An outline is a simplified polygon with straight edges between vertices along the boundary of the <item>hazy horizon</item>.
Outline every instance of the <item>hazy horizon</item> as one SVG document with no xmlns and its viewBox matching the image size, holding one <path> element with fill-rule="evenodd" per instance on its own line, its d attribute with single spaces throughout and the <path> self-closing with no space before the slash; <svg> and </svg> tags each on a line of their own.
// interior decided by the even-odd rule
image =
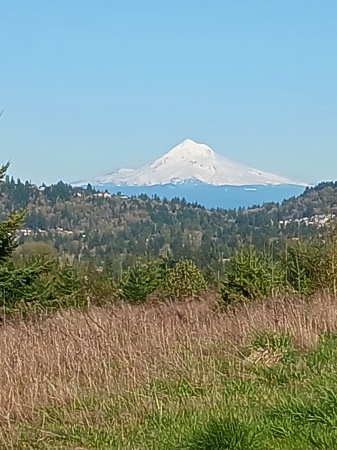
<svg viewBox="0 0 337 450">
<path fill-rule="evenodd" d="M 336 2 L 307 0 L 276 2 L 263 0 L 245 1 L 238 3 L 216 0 L 207 3 L 193 0 L 163 2 L 126 0 L 87 2 L 59 0 L 58 4 L 36 0 L 33 5 L 22 0 L 14 0 L 1 6 L 0 29 L 2 63 L 0 73 L 0 110 L 6 110 L 0 122 L 0 163 L 11 160 L 10 174 L 37 184 L 95 178 L 123 167 L 138 168 L 154 161 L 186 138 L 207 144 L 217 153 L 234 161 L 301 182 L 313 183 L 337 179 L 337 92 L 335 85 L 337 67 Z"/>
</svg>

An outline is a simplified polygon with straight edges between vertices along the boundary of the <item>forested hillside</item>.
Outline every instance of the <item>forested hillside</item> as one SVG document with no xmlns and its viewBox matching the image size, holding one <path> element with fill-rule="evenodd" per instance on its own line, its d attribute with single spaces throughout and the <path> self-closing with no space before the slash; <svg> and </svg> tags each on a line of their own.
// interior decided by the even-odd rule
<svg viewBox="0 0 337 450">
<path fill-rule="evenodd" d="M 260 249 L 270 245 L 282 246 L 287 238 L 305 237 L 315 233 L 318 228 L 326 224 L 331 216 L 337 213 L 337 183 L 322 183 L 314 188 L 308 188 L 301 196 L 287 200 L 280 204 L 270 203 L 248 209 L 228 210 L 208 210 L 197 204 L 189 204 L 184 199 L 162 200 L 158 197 L 150 198 L 145 195 L 129 198 L 124 196 L 98 192 L 88 185 L 86 189 L 72 187 L 62 182 L 55 185 L 38 187 L 27 182 L 7 178 L 0 186 L 1 199 L 0 204 L 0 220 L 4 220 L 10 211 L 26 209 L 27 213 L 24 224 L 19 233 L 20 250 L 23 254 L 40 249 L 66 253 L 76 261 L 91 261 L 95 264 L 109 266 L 115 271 L 134 263 L 138 258 L 151 259 L 170 254 L 175 260 L 184 257 L 193 259 L 202 267 L 210 266 L 214 269 L 221 269 L 225 261 L 242 242 L 251 241 Z M 39 247 L 35 242 L 44 242 Z"/>
</svg>

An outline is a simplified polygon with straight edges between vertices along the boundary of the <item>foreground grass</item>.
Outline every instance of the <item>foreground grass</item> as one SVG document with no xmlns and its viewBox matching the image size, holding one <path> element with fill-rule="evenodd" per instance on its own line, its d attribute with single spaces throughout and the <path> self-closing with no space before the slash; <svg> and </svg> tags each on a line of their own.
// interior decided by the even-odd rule
<svg viewBox="0 0 337 450">
<path fill-rule="evenodd" d="M 321 296 L 307 303 L 282 300 L 259 305 L 252 305 L 231 313 L 217 313 L 211 300 L 171 306 L 164 305 L 124 306 L 101 309 L 95 308 L 86 313 L 74 311 L 61 312 L 47 320 L 7 325 L 0 332 L 0 362 L 2 366 L 0 392 L 1 448 L 36 449 L 184 449 L 196 450 L 217 449 L 300 449 L 337 449 L 337 301 Z"/>
</svg>

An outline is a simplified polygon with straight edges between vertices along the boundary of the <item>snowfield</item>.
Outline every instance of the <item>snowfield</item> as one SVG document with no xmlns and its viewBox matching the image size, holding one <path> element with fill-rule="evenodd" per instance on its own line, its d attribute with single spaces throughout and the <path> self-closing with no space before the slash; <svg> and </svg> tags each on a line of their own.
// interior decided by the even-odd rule
<svg viewBox="0 0 337 450">
<path fill-rule="evenodd" d="M 191 139 L 187 139 L 173 148 L 163 156 L 151 164 L 138 169 L 121 169 L 117 171 L 95 179 L 91 183 L 97 185 L 103 185 L 108 183 L 112 183 L 117 186 L 148 186 L 172 184 L 176 185 L 190 182 L 206 184 L 216 186 L 232 185 L 233 186 L 256 185 L 280 185 L 287 184 L 300 185 L 300 183 L 266 172 L 243 165 L 230 160 L 217 154 L 207 145 L 197 143 Z M 76 184 L 85 184 L 88 182 L 81 182 Z"/>
</svg>

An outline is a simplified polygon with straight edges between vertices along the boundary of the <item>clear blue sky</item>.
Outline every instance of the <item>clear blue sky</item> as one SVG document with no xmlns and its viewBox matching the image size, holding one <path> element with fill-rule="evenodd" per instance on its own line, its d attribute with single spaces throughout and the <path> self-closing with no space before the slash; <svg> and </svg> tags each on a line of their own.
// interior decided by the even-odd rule
<svg viewBox="0 0 337 450">
<path fill-rule="evenodd" d="M 0 109 L 6 109 L 0 124 L 0 162 L 12 161 L 11 174 L 37 183 L 86 179 L 113 171 L 120 167 L 136 167 L 152 161 L 186 138 L 206 143 L 222 155 L 258 168 L 303 181 L 337 180 L 337 0 L 331 0 L 136 0 L 11 0 L 0 4 Z"/>
</svg>

